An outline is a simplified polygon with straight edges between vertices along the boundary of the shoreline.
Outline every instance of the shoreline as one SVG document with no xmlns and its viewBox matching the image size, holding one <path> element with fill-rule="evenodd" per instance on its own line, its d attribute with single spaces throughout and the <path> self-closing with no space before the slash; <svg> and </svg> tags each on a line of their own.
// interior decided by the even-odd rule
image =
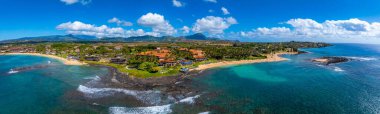
<svg viewBox="0 0 380 114">
<path fill-rule="evenodd" d="M 299 54 L 299 52 L 278 52 L 274 54 L 266 54 L 267 58 L 263 59 L 247 60 L 228 61 L 221 61 L 214 63 L 204 64 L 200 65 L 197 67 L 190 70 L 191 71 L 201 71 L 216 68 L 228 66 L 242 65 L 247 64 L 259 63 L 272 62 L 276 62 L 289 60 L 286 58 L 280 57 L 281 55 L 288 54 Z M 23 55 L 38 56 L 50 58 L 58 60 L 62 62 L 63 64 L 68 65 L 87 65 L 87 63 L 82 62 L 75 60 L 71 60 L 61 57 L 53 55 L 42 54 L 38 53 L 0 53 L 0 55 Z"/>
<path fill-rule="evenodd" d="M 227 66 L 241 65 L 246 64 L 258 63 L 271 62 L 276 62 L 289 60 L 286 58 L 280 57 L 281 55 L 288 54 L 299 54 L 299 52 L 277 52 L 279 53 L 271 54 L 266 54 L 267 58 L 263 59 L 247 60 L 229 61 L 222 61 L 214 63 L 200 65 L 196 68 L 192 69 L 195 70 L 200 70 L 198 71 L 206 70 L 214 68 L 222 67 Z"/>
<path fill-rule="evenodd" d="M 50 58 L 58 60 L 62 62 L 63 64 L 68 65 L 77 65 L 77 66 L 81 65 L 85 65 L 87 64 L 76 60 L 71 60 L 61 57 L 53 55 L 42 54 L 38 53 L 1 53 L 0 55 L 24 55 L 37 56 Z"/>
</svg>

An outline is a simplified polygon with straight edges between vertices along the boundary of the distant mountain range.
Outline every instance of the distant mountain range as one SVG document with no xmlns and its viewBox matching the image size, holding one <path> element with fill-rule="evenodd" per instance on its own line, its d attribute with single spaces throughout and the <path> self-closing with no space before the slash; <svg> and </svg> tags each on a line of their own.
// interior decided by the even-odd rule
<svg viewBox="0 0 380 114">
<path fill-rule="evenodd" d="M 199 40 L 199 41 L 203 40 L 216 41 L 224 41 L 217 38 L 213 38 L 207 37 L 200 33 L 196 33 L 198 34 L 192 34 L 194 35 L 176 37 L 172 36 L 164 36 L 160 37 L 150 36 L 138 36 L 125 38 L 123 37 L 112 37 L 98 38 L 93 36 L 79 35 L 57 35 L 47 36 L 31 37 L 27 37 L 16 39 L 6 40 L 0 41 L 0 43 L 18 43 L 39 42 L 92 42 L 90 41 L 99 42 L 176 42 L 191 41 L 195 41 Z"/>
</svg>

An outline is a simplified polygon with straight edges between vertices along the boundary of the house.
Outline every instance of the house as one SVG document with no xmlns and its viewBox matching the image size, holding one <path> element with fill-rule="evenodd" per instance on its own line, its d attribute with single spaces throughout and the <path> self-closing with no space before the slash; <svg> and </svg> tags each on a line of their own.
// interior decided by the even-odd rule
<svg viewBox="0 0 380 114">
<path fill-rule="evenodd" d="M 69 55 L 67 58 L 67 59 L 72 60 L 79 60 L 79 57 L 77 56 Z"/>
<path fill-rule="evenodd" d="M 74 50 L 74 52 L 79 53 L 80 53 L 80 49 L 78 48 Z"/>
<path fill-rule="evenodd" d="M 111 58 L 110 61 L 110 63 L 119 64 L 125 64 L 127 60 L 124 58 Z"/>
<path fill-rule="evenodd" d="M 189 72 L 189 68 L 181 68 L 180 71 L 181 72 L 185 73 Z"/>
<path fill-rule="evenodd" d="M 188 49 L 186 48 L 179 48 L 180 51 L 188 51 Z"/>
<path fill-rule="evenodd" d="M 187 60 L 181 60 L 178 62 L 182 65 L 192 65 L 193 63 L 193 61 Z"/>
<path fill-rule="evenodd" d="M 169 59 L 159 60 L 159 65 L 162 66 L 173 66 L 177 65 L 177 62 L 174 60 L 176 59 L 170 58 Z"/>
<path fill-rule="evenodd" d="M 204 52 L 202 50 L 190 49 L 189 52 L 191 52 L 193 54 L 193 58 L 197 61 L 203 61 L 207 59 L 205 56 Z"/>
<path fill-rule="evenodd" d="M 167 49 L 159 48 L 159 46 L 156 50 L 148 51 L 140 53 L 139 55 L 148 56 L 154 56 L 158 58 L 159 60 L 159 65 L 162 66 L 175 66 L 177 63 L 174 58 L 170 58 L 171 51 Z"/>
<path fill-rule="evenodd" d="M 84 59 L 87 61 L 99 61 L 101 59 L 98 57 L 90 56 L 92 57 L 85 57 Z"/>
<path fill-rule="evenodd" d="M 202 61 L 207 60 L 207 58 L 203 56 L 194 56 L 194 59 L 197 61 Z"/>
<path fill-rule="evenodd" d="M 118 45 L 114 47 L 115 49 L 116 50 L 120 50 L 124 47 L 122 45 Z"/>
</svg>

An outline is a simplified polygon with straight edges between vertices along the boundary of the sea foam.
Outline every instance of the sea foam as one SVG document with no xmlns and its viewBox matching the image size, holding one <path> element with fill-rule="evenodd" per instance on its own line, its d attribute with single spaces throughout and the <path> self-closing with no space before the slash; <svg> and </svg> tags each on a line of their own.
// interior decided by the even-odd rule
<svg viewBox="0 0 380 114">
<path fill-rule="evenodd" d="M 172 112 L 170 103 L 169 105 L 156 106 L 146 107 L 137 107 L 133 108 L 121 107 L 110 107 L 109 109 L 109 113 L 112 114 L 167 114 Z"/>
<path fill-rule="evenodd" d="M 209 114 L 211 112 L 206 111 L 208 112 L 201 112 L 197 114 Z"/>
<path fill-rule="evenodd" d="M 363 61 L 370 61 L 377 60 L 377 58 L 371 57 L 346 57 L 354 60 Z"/>
<path fill-rule="evenodd" d="M 195 101 L 195 99 L 200 97 L 200 95 L 195 95 L 197 96 L 189 97 L 185 98 L 179 101 L 179 103 L 184 103 L 193 104 Z"/>
<path fill-rule="evenodd" d="M 334 71 L 341 72 L 345 71 L 344 70 L 338 67 L 334 67 Z"/>
<path fill-rule="evenodd" d="M 166 105 L 157 106 L 141 107 L 135 107 L 131 108 L 123 107 L 110 107 L 109 109 L 109 113 L 112 114 L 167 114 L 172 112 L 171 106 L 174 105 L 172 104 L 168 104 Z M 179 103 L 183 103 L 192 104 L 195 102 L 195 99 L 200 97 L 200 95 L 195 95 L 197 96 L 189 97 L 185 98 L 175 103 L 173 103 L 175 104 Z M 208 114 L 208 112 L 204 112 L 201 114 Z"/>
<path fill-rule="evenodd" d="M 157 104 L 161 103 L 161 96 L 160 91 L 142 91 L 132 90 L 117 88 L 93 88 L 87 87 L 83 85 L 78 85 L 80 86 L 76 89 L 79 91 L 85 94 L 86 97 L 93 98 L 100 98 L 109 96 L 113 95 L 117 93 L 122 93 L 126 95 L 130 95 L 133 96 L 142 101 L 145 103 L 152 104 Z"/>
<path fill-rule="evenodd" d="M 7 73 L 10 74 L 14 74 L 20 72 L 12 69 Z"/>
<path fill-rule="evenodd" d="M 83 79 L 89 80 L 100 81 L 102 79 L 100 77 L 96 75 L 95 77 L 87 77 Z"/>
</svg>

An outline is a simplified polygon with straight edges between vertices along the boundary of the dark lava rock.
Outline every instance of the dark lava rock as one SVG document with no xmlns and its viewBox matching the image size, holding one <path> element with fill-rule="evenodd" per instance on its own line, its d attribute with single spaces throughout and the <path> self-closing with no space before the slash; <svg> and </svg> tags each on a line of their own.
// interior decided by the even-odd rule
<svg viewBox="0 0 380 114">
<path fill-rule="evenodd" d="M 351 59 L 344 57 L 323 57 L 315 59 L 314 59 L 311 61 L 316 62 L 322 63 L 327 65 L 332 64 L 346 62 L 350 61 Z"/>
</svg>

